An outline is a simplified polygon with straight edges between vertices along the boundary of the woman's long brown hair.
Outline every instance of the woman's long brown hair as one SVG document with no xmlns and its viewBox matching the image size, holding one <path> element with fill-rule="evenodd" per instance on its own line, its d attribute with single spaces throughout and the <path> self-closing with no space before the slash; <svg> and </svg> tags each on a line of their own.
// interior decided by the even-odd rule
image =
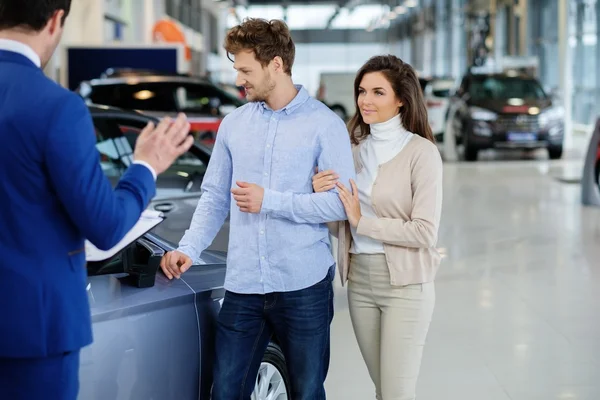
<svg viewBox="0 0 600 400">
<path fill-rule="evenodd" d="M 354 95 L 356 107 L 356 113 L 349 123 L 349 129 L 352 143 L 357 144 L 370 134 L 370 126 L 364 122 L 358 106 L 359 87 L 365 74 L 375 72 L 381 72 L 391 84 L 396 96 L 404 105 L 399 109 L 403 126 L 408 131 L 421 136 L 433 142 L 435 141 L 428 119 L 427 111 L 421 87 L 415 71 L 410 65 L 393 55 L 373 56 L 358 72 L 354 84 Z"/>
</svg>

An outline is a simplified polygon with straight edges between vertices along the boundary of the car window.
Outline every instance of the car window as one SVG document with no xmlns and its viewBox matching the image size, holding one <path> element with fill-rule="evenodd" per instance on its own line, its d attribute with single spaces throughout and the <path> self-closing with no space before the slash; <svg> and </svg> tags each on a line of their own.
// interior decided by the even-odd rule
<svg viewBox="0 0 600 400">
<path fill-rule="evenodd" d="M 527 79 L 516 77 L 482 77 L 473 80 L 469 89 L 469 92 L 473 100 L 485 100 L 496 99 L 500 100 L 512 98 L 531 99 L 545 99 L 546 95 L 541 86 L 535 79 Z"/>
<path fill-rule="evenodd" d="M 98 85 L 94 86 L 89 96 L 93 103 L 98 104 L 108 105 L 125 109 L 132 110 L 171 112 L 176 111 L 176 105 L 174 95 L 173 86 L 168 84 L 151 82 L 150 83 L 103 85 Z"/>
<path fill-rule="evenodd" d="M 454 81 L 444 80 L 438 80 L 432 83 L 432 95 L 436 97 L 440 97 L 445 98 L 450 97 L 452 93 L 452 89 L 454 85 Z"/>
<path fill-rule="evenodd" d="M 132 152 L 127 141 L 123 138 L 116 137 L 110 130 L 110 125 L 95 122 L 96 144 L 96 148 L 99 152 L 101 168 L 105 174 L 111 181 L 116 182 L 132 162 Z"/>
<path fill-rule="evenodd" d="M 225 91 L 217 87 L 210 84 L 198 83 L 188 83 L 179 85 L 176 90 L 176 97 L 179 109 L 184 112 L 189 112 L 213 115 L 225 115 L 244 103 Z"/>
<path fill-rule="evenodd" d="M 190 193 L 200 191 L 200 184 L 206 171 L 207 165 L 190 151 L 181 156 L 164 172 L 157 177 L 157 189 L 173 190 L 173 194 Z M 129 156 L 133 158 L 133 151 L 138 136 L 141 130 L 139 128 L 126 125 L 118 125 L 122 135 L 120 143 L 127 143 L 123 148 L 131 149 Z"/>
</svg>

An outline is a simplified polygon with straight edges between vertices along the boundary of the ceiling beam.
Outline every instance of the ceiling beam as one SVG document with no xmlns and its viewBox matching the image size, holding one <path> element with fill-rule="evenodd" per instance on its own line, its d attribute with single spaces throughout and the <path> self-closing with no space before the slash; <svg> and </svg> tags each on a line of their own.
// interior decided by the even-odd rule
<svg viewBox="0 0 600 400">
<path fill-rule="evenodd" d="M 288 0 L 287 4 L 296 6 L 297 5 L 303 5 L 301 6 L 314 4 L 325 5 L 336 5 L 340 3 L 340 0 L 311 0 L 307 1 L 299 0 Z M 247 0 L 247 4 L 250 6 L 257 5 L 281 5 L 281 0 Z"/>
<path fill-rule="evenodd" d="M 308 29 L 306 30 L 292 30 L 291 32 L 293 40 L 296 44 L 303 43 L 319 44 L 332 43 L 378 43 L 382 41 L 383 30 L 379 30 L 368 32 L 363 29 L 330 29 L 326 30 L 320 29 Z"/>
</svg>

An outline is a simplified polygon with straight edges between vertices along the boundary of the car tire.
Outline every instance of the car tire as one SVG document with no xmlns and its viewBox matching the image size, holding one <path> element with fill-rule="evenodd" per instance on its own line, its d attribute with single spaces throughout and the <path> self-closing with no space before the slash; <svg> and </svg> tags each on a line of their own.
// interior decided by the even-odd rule
<svg viewBox="0 0 600 400">
<path fill-rule="evenodd" d="M 347 114 L 345 108 L 339 105 L 335 105 L 330 107 L 330 109 L 343 120 L 346 121 L 347 119 Z"/>
<path fill-rule="evenodd" d="M 554 147 L 549 147 L 548 150 L 549 158 L 552 160 L 560 159 L 562 157 L 563 153 L 563 146 L 556 146 Z"/>
<path fill-rule="evenodd" d="M 467 161 L 472 162 L 477 161 L 478 157 L 478 149 L 468 145 L 465 145 L 464 152 L 464 159 Z"/>
<path fill-rule="evenodd" d="M 272 398 L 278 400 L 287 400 L 291 399 L 291 386 L 288 371 L 286 365 L 285 358 L 281 349 L 276 343 L 271 342 L 266 349 L 257 378 L 255 389 L 250 400 L 264 400 Z"/>
</svg>

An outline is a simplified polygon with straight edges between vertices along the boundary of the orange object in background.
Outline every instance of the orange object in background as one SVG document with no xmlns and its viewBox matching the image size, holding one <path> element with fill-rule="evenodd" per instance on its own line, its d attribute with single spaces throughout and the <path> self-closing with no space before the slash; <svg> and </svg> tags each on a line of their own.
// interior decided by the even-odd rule
<svg viewBox="0 0 600 400">
<path fill-rule="evenodd" d="M 184 33 L 176 22 L 166 19 L 161 20 L 157 21 L 153 28 L 152 34 L 154 42 L 176 43 L 180 43 L 185 45 L 186 53 L 186 60 L 191 60 L 191 48 L 187 44 L 187 42 Z"/>
</svg>

